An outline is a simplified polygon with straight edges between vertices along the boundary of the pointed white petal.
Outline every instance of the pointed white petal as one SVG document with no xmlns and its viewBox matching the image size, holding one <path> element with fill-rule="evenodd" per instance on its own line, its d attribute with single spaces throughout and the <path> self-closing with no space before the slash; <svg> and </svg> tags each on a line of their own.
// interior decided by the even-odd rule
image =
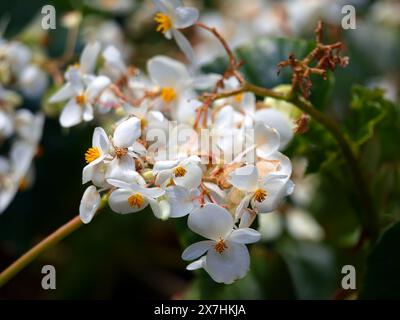
<svg viewBox="0 0 400 320">
<path fill-rule="evenodd" d="M 104 154 L 108 153 L 109 145 L 110 147 L 110 142 L 106 133 L 103 128 L 99 127 L 96 127 L 93 134 L 92 142 L 92 146 L 95 147 L 99 148 L 101 150 L 102 154 Z"/>
<path fill-rule="evenodd" d="M 75 93 L 70 83 L 66 83 L 53 95 L 50 97 L 49 102 L 50 103 L 55 103 L 63 101 L 68 99 L 72 97 Z"/>
<path fill-rule="evenodd" d="M 99 42 L 94 42 L 86 45 L 81 55 L 80 60 L 80 67 L 83 73 L 92 73 L 94 70 L 96 63 L 97 57 L 100 51 L 101 47 Z"/>
<path fill-rule="evenodd" d="M 61 111 L 60 120 L 59 118 L 60 124 L 64 127 L 71 127 L 78 124 L 82 121 L 82 109 L 75 101 L 75 99 L 71 99 L 64 108 L 62 112 Z"/>
<path fill-rule="evenodd" d="M 190 43 L 186 37 L 179 31 L 175 29 L 171 29 L 172 33 L 173 36 L 177 44 L 180 49 L 185 55 L 192 64 L 195 60 L 195 56 L 194 51 Z"/>
</svg>

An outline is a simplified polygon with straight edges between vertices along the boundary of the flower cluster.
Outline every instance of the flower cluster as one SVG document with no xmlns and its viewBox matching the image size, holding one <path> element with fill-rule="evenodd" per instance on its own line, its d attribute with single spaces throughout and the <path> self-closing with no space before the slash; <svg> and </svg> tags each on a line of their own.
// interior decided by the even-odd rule
<svg viewBox="0 0 400 320">
<path fill-rule="evenodd" d="M 96 41 L 85 46 L 78 64 L 70 66 L 65 73 L 65 83 L 49 100 L 53 103 L 67 101 L 60 115 L 60 124 L 67 128 L 106 114 L 108 121 L 94 130 L 92 144 L 83 155 L 86 162 L 82 175 L 82 184 L 90 183 L 83 195 L 80 206 L 80 218 L 85 223 L 89 223 L 102 203 L 102 193 L 114 212 L 124 214 L 139 212 L 149 206 L 156 217 L 160 219 L 187 217 L 188 227 L 195 233 L 207 239 L 191 245 L 182 254 L 183 260 L 195 260 L 186 267 L 190 270 L 202 268 L 217 282 L 228 284 L 245 276 L 249 268 L 250 260 L 246 244 L 257 242 L 262 235 L 250 227 L 258 214 L 273 212 L 284 197 L 292 193 L 294 186 L 291 180 L 291 161 L 281 152 L 293 137 L 294 123 L 282 111 L 261 107 L 253 93 L 247 92 L 218 97 L 219 93 L 230 92 L 240 89 L 243 80 L 239 73 L 203 74 L 198 70 L 188 69 L 183 63 L 165 56 L 156 56 L 147 61 L 147 70 L 142 71 L 126 62 L 116 46 L 102 46 Z M 181 1 L 154 1 L 158 11 L 156 15 L 157 27 L 168 38 L 173 37 L 191 61 L 194 57 L 189 43 L 178 30 L 194 24 L 198 18 L 198 10 L 182 6 Z"/>
<path fill-rule="evenodd" d="M 44 121 L 44 117 L 40 112 L 36 113 L 24 108 L 18 108 L 23 102 L 23 97 L 34 99 L 42 95 L 47 86 L 47 75 L 35 61 L 34 52 L 26 45 L 17 41 L 8 41 L 0 37 L 0 147 L 7 153 L 0 156 L 0 214 L 4 211 L 12 200 L 19 189 L 24 189 L 31 185 L 33 179 L 32 160 L 37 152 L 39 142 L 41 138 Z"/>
</svg>

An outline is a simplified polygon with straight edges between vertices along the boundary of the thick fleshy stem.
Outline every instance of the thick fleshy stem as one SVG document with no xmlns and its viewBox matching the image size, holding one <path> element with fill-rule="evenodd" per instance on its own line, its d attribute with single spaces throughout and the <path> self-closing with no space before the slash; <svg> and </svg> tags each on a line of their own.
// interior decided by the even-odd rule
<svg viewBox="0 0 400 320">
<path fill-rule="evenodd" d="M 83 223 L 78 215 L 71 220 L 59 228 L 36 245 L 24 254 L 3 271 L 0 274 L 0 288 L 2 287 L 10 280 L 33 261 L 44 252 L 44 251 L 58 243 L 66 237 L 81 227 Z M 107 196 L 103 196 L 100 206 L 97 213 L 102 209 L 107 201 Z"/>
</svg>

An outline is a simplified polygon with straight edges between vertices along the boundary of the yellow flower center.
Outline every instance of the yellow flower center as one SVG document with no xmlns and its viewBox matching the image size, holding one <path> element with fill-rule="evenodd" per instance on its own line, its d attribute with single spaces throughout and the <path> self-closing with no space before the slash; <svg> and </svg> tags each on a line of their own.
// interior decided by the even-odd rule
<svg viewBox="0 0 400 320">
<path fill-rule="evenodd" d="M 254 198 L 257 202 L 261 202 L 264 201 L 267 195 L 267 192 L 265 190 L 261 189 L 257 189 L 254 193 Z"/>
<path fill-rule="evenodd" d="M 78 95 L 75 97 L 76 103 L 80 105 L 84 105 L 86 102 L 86 98 L 84 94 L 79 94 L 81 95 Z"/>
<path fill-rule="evenodd" d="M 169 103 L 173 101 L 176 97 L 176 93 L 174 89 L 170 87 L 166 87 L 162 89 L 161 94 L 161 98 L 162 98 L 164 102 Z"/>
<path fill-rule="evenodd" d="M 181 177 L 185 176 L 185 175 L 187 172 L 187 170 L 181 166 L 176 167 L 173 171 L 173 172 L 176 178 L 177 177 Z"/>
<path fill-rule="evenodd" d="M 220 240 L 215 244 L 214 249 L 220 254 L 222 254 L 223 251 L 228 248 L 223 239 L 221 237 Z"/>
<path fill-rule="evenodd" d="M 100 157 L 100 152 L 99 148 L 96 147 L 92 147 L 88 149 L 85 154 L 85 159 L 87 163 L 90 163 Z"/>
<path fill-rule="evenodd" d="M 154 19 L 158 24 L 156 31 L 159 32 L 165 33 L 171 29 L 172 25 L 171 19 L 165 14 L 163 13 L 157 13 Z"/>
<path fill-rule="evenodd" d="M 234 98 L 237 103 L 243 102 L 242 101 L 243 97 L 243 93 L 242 93 L 235 95 Z"/>
<path fill-rule="evenodd" d="M 141 131 L 143 132 L 145 128 L 146 128 L 148 124 L 148 120 L 144 118 L 141 118 L 140 121 L 141 127 Z"/>
<path fill-rule="evenodd" d="M 132 194 L 128 199 L 128 202 L 131 207 L 134 208 L 134 207 L 138 208 L 138 209 L 142 207 L 144 203 L 144 199 L 142 195 L 139 193 L 134 193 L 136 194 Z"/>
</svg>

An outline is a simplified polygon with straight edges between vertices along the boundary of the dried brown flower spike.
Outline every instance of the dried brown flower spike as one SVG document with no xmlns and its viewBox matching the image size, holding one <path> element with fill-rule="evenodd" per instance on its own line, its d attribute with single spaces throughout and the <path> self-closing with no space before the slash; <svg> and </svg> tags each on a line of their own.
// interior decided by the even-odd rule
<svg viewBox="0 0 400 320">
<path fill-rule="evenodd" d="M 316 38 L 316 46 L 304 59 L 299 60 L 295 58 L 294 54 L 289 55 L 288 59 L 279 63 L 278 66 L 279 69 L 278 74 L 282 68 L 289 66 L 293 69 L 292 82 L 292 88 L 294 89 L 298 86 L 304 98 L 308 98 L 312 84 L 310 77 L 311 74 L 315 74 L 323 77 L 325 81 L 327 78 L 327 71 L 329 70 L 333 71 L 337 65 L 345 68 L 348 64 L 349 58 L 340 56 L 341 51 L 343 46 L 341 42 L 337 42 L 329 45 L 322 44 L 322 21 L 319 21 L 315 30 Z"/>
</svg>

